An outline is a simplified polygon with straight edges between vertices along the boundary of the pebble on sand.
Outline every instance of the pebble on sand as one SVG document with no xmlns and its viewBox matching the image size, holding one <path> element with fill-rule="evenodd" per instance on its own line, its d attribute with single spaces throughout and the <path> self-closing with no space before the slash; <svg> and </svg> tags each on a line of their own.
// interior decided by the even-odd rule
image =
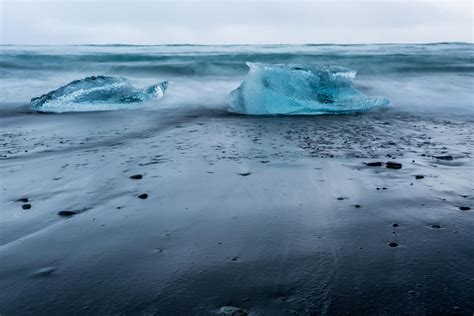
<svg viewBox="0 0 474 316">
<path fill-rule="evenodd" d="M 422 179 L 425 177 L 422 175 L 416 175 L 415 178 L 418 179 Z"/>
<path fill-rule="evenodd" d="M 458 208 L 462 211 L 466 211 L 471 210 L 471 208 L 466 206 L 461 206 Z"/>
<path fill-rule="evenodd" d="M 387 244 L 391 247 L 398 247 L 398 243 L 392 242 L 391 242 Z"/>
<path fill-rule="evenodd" d="M 247 176 L 251 174 L 250 172 L 239 172 L 241 173 L 237 173 L 242 176 Z"/>
<path fill-rule="evenodd" d="M 370 163 L 366 163 L 367 166 L 374 167 L 378 167 L 382 166 L 382 162 L 368 162 Z"/>
<path fill-rule="evenodd" d="M 22 207 L 23 210 L 31 209 L 31 204 L 23 204 Z"/>
<path fill-rule="evenodd" d="M 442 227 L 440 225 L 436 224 L 430 226 L 435 229 L 439 229 Z"/>
<path fill-rule="evenodd" d="M 449 161 L 453 160 L 453 157 L 451 155 L 447 155 L 445 156 L 433 156 L 437 159 L 441 160 L 445 160 Z"/>
<path fill-rule="evenodd" d="M 77 214 L 77 212 L 75 211 L 61 211 L 56 214 L 62 217 L 71 217 Z"/>
<path fill-rule="evenodd" d="M 395 162 L 391 161 L 390 161 L 386 163 L 386 167 L 392 169 L 400 169 L 402 168 L 402 164 L 400 163 Z"/>
<path fill-rule="evenodd" d="M 232 306 L 225 306 L 221 308 L 220 309 L 218 313 L 218 314 L 236 316 L 247 316 L 248 314 L 249 313 L 245 310 L 241 308 Z"/>
<path fill-rule="evenodd" d="M 134 174 L 136 175 L 131 175 L 129 178 L 133 180 L 139 180 L 143 178 L 144 177 L 140 174 Z"/>
<path fill-rule="evenodd" d="M 138 198 L 141 199 L 147 199 L 148 198 L 148 194 L 146 193 L 145 193 L 138 195 Z"/>
<path fill-rule="evenodd" d="M 48 266 L 39 269 L 33 273 L 33 276 L 39 277 L 43 277 L 51 275 L 51 274 L 57 270 L 57 268 L 53 266 Z"/>
</svg>

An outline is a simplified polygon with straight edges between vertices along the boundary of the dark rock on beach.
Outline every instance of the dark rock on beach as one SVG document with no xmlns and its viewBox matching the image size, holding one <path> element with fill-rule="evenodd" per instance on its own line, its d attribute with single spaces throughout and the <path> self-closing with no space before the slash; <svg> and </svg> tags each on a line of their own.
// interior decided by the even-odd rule
<svg viewBox="0 0 474 316">
<path fill-rule="evenodd" d="M 138 198 L 141 199 L 147 199 L 148 198 L 148 194 L 146 193 L 145 193 L 138 195 Z"/>
<path fill-rule="evenodd" d="M 386 163 L 386 167 L 392 169 L 400 169 L 402 168 L 402 164 L 400 163 L 390 161 Z"/>
<path fill-rule="evenodd" d="M 77 214 L 77 212 L 75 211 L 61 211 L 56 214 L 62 217 L 71 217 Z"/>
<path fill-rule="evenodd" d="M 23 210 L 31 209 L 31 204 L 23 204 L 22 207 Z"/>
<path fill-rule="evenodd" d="M 382 162 L 370 162 L 365 164 L 368 166 L 371 167 L 378 167 L 382 166 Z"/>
<path fill-rule="evenodd" d="M 135 180 L 139 180 L 143 178 L 144 177 L 140 174 L 135 174 L 137 175 L 133 175 L 129 177 L 130 179 Z"/>
</svg>

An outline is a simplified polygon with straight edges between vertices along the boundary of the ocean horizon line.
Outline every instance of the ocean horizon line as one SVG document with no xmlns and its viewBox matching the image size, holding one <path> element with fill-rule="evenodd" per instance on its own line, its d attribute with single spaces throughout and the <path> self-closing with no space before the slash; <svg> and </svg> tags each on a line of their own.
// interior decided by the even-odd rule
<svg viewBox="0 0 474 316">
<path fill-rule="evenodd" d="M 282 43 L 274 44 L 270 43 L 252 44 L 243 44 L 245 43 L 237 44 L 205 44 L 183 43 L 153 44 L 137 44 L 115 43 L 106 43 L 100 44 L 88 43 L 66 44 L 16 44 L 14 43 L 0 44 L 0 46 L 11 46 L 40 47 L 50 46 L 51 47 L 59 46 L 66 47 L 84 46 L 109 47 L 166 47 L 164 46 L 173 47 L 183 47 L 187 46 L 192 47 L 206 47 L 219 46 L 224 47 L 247 46 L 321 46 L 358 46 L 381 45 L 450 45 L 454 44 L 461 45 L 473 45 L 474 42 L 462 42 L 456 41 L 452 42 L 446 41 L 440 42 L 416 42 L 418 43 L 410 42 L 387 42 L 379 43 L 375 42 L 371 43 L 302 43 L 298 44 L 294 43 Z"/>
</svg>

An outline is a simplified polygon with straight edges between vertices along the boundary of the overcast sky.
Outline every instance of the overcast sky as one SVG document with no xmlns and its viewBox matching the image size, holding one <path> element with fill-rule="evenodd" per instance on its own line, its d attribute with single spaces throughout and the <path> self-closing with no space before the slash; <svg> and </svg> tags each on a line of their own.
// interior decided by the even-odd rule
<svg viewBox="0 0 474 316">
<path fill-rule="evenodd" d="M 423 0 L 373 1 L 243 1 L 239 0 L 203 1 L 179 1 L 67 0 L 44 1 L 40 0 L 0 0 L 1 28 L 0 43 L 5 44 L 73 44 L 92 43 L 96 44 L 113 43 L 140 44 L 191 43 L 199 44 L 284 43 L 376 43 L 395 42 L 400 43 L 458 41 L 473 42 L 473 0 L 463 1 L 454 0 L 432 1 Z"/>
</svg>

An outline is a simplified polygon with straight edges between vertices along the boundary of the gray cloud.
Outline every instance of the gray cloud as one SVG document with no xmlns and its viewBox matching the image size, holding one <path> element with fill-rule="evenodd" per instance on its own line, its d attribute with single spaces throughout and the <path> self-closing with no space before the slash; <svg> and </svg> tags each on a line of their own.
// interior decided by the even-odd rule
<svg viewBox="0 0 474 316">
<path fill-rule="evenodd" d="M 472 1 L 313 1 L 309 2 L 291 1 L 221 1 L 217 2 L 189 1 L 112 1 L 108 0 L 86 1 L 49 1 L 1 0 L 1 43 L 34 44 L 122 43 L 141 44 L 187 43 L 210 44 L 255 43 L 331 43 L 408 42 L 473 41 L 472 26 Z"/>
</svg>

